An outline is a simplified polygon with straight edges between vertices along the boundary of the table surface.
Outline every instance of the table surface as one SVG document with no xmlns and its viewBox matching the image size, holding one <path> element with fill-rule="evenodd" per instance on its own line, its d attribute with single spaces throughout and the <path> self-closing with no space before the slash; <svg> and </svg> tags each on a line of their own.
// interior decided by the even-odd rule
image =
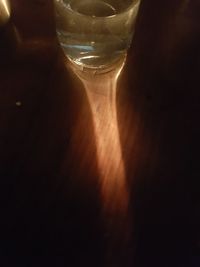
<svg viewBox="0 0 200 267">
<path fill-rule="evenodd" d="M 143 0 L 140 7 L 133 43 L 130 49 L 124 66 L 119 76 L 119 67 L 111 72 L 102 74 L 84 74 L 74 69 L 64 57 L 56 41 L 53 11 L 53 2 L 49 0 L 11 0 L 11 19 L 0 31 L 0 200 L 1 205 L 0 252 L 1 266 L 115 266 L 157 267 L 200 266 L 200 196 L 199 141 L 200 127 L 199 123 L 200 71 L 200 0 Z"/>
</svg>

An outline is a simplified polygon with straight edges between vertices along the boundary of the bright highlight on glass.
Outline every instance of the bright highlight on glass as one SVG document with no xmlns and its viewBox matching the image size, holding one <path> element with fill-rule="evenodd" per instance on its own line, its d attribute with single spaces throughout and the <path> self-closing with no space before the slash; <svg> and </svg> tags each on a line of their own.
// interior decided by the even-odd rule
<svg viewBox="0 0 200 267">
<path fill-rule="evenodd" d="M 126 54 L 127 50 L 130 46 L 134 31 L 134 26 L 139 6 L 140 0 L 59 0 L 54 0 L 55 4 L 55 10 L 56 26 L 58 39 L 67 57 L 73 62 L 83 67 L 96 68 L 104 68 L 115 63 Z"/>
</svg>

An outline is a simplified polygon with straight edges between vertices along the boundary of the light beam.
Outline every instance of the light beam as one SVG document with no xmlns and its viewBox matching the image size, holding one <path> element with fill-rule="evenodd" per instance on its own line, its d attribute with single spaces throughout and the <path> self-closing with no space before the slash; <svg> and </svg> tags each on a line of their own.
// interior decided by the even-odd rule
<svg viewBox="0 0 200 267">
<path fill-rule="evenodd" d="M 125 170 L 120 141 L 117 118 L 116 96 L 117 88 L 117 81 L 124 65 L 125 59 L 122 59 L 116 66 L 115 68 L 105 73 L 99 73 L 95 70 L 85 71 L 73 67 L 73 70 L 82 82 L 84 84 L 92 113 L 96 143 L 98 167 L 99 168 L 103 218 L 106 226 L 106 230 L 111 240 L 109 245 L 110 253 L 118 253 L 119 247 L 123 247 L 125 241 L 127 242 L 128 231 L 130 220 L 129 207 L 129 191 L 127 183 Z M 113 243 L 119 243 L 117 245 Z M 118 258 L 116 254 L 115 258 Z"/>
</svg>

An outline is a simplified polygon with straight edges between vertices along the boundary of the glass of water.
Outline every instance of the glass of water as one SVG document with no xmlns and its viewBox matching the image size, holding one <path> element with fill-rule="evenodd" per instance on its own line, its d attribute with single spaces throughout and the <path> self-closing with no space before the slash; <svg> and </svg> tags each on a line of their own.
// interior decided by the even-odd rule
<svg viewBox="0 0 200 267">
<path fill-rule="evenodd" d="M 105 68 L 114 64 L 122 57 L 126 55 L 127 50 L 130 46 L 134 31 L 134 26 L 139 6 L 140 0 L 54 0 L 55 6 L 56 29 L 59 42 L 66 56 L 74 63 L 83 67 L 96 69 Z"/>
</svg>

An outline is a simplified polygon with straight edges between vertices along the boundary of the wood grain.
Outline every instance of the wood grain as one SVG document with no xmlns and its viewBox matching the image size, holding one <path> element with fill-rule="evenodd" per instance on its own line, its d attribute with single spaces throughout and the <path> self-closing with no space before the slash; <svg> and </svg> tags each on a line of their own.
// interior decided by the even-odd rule
<svg viewBox="0 0 200 267">
<path fill-rule="evenodd" d="M 0 29 L 0 198 L 1 205 L 0 252 L 0 261 L 2 266 L 99 266 L 174 267 L 199 266 L 200 234 L 199 140 L 200 128 L 199 124 L 200 46 L 200 6 L 198 1 L 163 0 L 142 1 L 137 23 L 134 40 L 123 68 L 119 76 L 114 97 L 110 97 L 112 76 L 99 82 L 100 76 L 87 80 L 87 87 L 64 57 L 56 41 L 53 14 L 53 1 L 31 0 L 11 0 L 11 21 Z M 115 183 L 115 178 L 122 177 L 122 169 L 124 174 L 122 183 Z M 124 200 L 124 207 L 125 217 L 121 211 L 120 205 Z M 114 114 L 109 107 L 110 103 L 115 103 Z"/>
</svg>

